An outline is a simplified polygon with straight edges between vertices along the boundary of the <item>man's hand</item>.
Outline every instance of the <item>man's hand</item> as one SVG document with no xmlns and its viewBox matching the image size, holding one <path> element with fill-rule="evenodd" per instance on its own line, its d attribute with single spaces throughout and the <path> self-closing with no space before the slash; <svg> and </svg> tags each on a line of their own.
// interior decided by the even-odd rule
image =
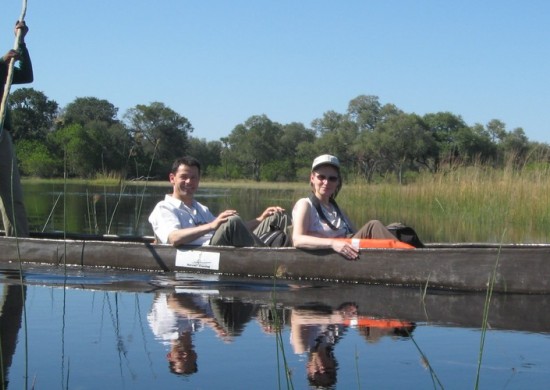
<svg viewBox="0 0 550 390">
<path fill-rule="evenodd" d="M 215 220 L 210 223 L 212 230 L 216 230 L 220 225 L 227 221 L 229 217 L 233 216 L 238 214 L 236 210 L 225 210 L 218 215 Z"/>
<path fill-rule="evenodd" d="M 271 206 L 266 209 L 263 212 L 257 219 L 258 222 L 260 222 L 264 220 L 270 216 L 278 212 L 283 212 L 286 210 L 278 206 Z"/>
<path fill-rule="evenodd" d="M 13 50 L 8 51 L 2 58 L 2 61 L 5 63 L 9 63 L 12 59 L 17 60 L 18 60 L 20 56 L 18 52 L 12 49 Z"/>
<path fill-rule="evenodd" d="M 23 21 L 16 22 L 14 32 L 16 36 L 18 34 L 18 30 L 20 30 L 20 39 L 22 42 L 29 29 L 25 22 Z"/>
</svg>

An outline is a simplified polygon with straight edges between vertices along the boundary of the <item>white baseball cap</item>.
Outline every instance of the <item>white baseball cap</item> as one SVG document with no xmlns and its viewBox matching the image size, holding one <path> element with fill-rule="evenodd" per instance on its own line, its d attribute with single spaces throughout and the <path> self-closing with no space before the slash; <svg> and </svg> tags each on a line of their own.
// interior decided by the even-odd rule
<svg viewBox="0 0 550 390">
<path fill-rule="evenodd" d="M 324 154 L 319 156 L 314 159 L 312 166 L 312 170 L 315 170 L 318 166 L 323 165 L 331 165 L 338 169 L 340 168 L 340 163 L 337 157 L 328 154 Z"/>
</svg>

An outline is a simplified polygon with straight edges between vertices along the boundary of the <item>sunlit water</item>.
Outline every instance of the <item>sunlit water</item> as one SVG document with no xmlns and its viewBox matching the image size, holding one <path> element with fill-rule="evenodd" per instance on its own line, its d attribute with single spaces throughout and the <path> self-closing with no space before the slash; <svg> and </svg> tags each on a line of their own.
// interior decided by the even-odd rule
<svg viewBox="0 0 550 390">
<path fill-rule="evenodd" d="M 218 278 L 214 276 L 183 274 L 124 274 L 70 270 L 66 272 L 36 267 L 25 272 L 25 311 L 20 311 L 22 290 L 16 271 L 5 272 L 0 279 L 3 299 L 1 318 L 3 360 L 9 389 L 35 388 L 110 389 L 192 388 L 197 389 L 311 389 L 314 382 L 335 389 L 426 388 L 474 389 L 482 334 L 478 326 L 468 324 L 480 323 L 482 295 L 461 296 L 434 292 L 422 299 L 419 291 L 377 286 L 291 284 Z M 535 389 L 547 388 L 550 383 L 550 340 L 546 315 L 514 319 L 514 305 L 523 306 L 530 299 L 495 296 L 494 301 L 494 329 L 486 332 L 479 381 L 480 388 Z M 546 304 L 546 297 L 531 297 L 535 305 Z M 511 311 L 502 307 L 504 302 L 511 307 Z M 472 307 L 461 307 L 468 301 Z M 308 380 L 308 371 L 314 379 Z"/>
</svg>

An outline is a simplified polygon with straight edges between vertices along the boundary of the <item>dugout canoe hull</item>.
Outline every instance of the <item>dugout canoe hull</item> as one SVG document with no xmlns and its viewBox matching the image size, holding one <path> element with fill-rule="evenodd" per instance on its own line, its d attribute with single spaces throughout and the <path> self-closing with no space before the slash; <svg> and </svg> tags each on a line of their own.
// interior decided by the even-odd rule
<svg viewBox="0 0 550 390">
<path fill-rule="evenodd" d="M 507 293 L 550 294 L 550 245 L 543 245 L 433 244 L 421 249 L 408 250 L 394 249 L 362 249 L 359 261 L 349 261 L 329 250 L 308 251 L 292 248 L 183 247 L 177 249 L 171 246 L 153 244 L 149 239 L 129 240 L 119 237 L 103 237 L 55 238 L 20 238 L 0 237 L 0 267 L 20 264 L 49 264 L 53 266 L 63 266 L 100 267 L 127 270 L 165 272 L 184 271 L 249 277 L 294 279 L 411 286 L 466 291 L 486 291 L 489 281 L 493 280 L 493 291 Z"/>
</svg>

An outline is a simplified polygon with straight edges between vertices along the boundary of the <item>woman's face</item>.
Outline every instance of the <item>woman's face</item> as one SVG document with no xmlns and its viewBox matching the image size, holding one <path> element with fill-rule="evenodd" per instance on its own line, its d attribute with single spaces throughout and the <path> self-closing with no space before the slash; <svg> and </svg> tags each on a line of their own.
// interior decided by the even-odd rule
<svg viewBox="0 0 550 390">
<path fill-rule="evenodd" d="M 325 197 L 330 198 L 337 188 L 340 180 L 339 174 L 337 169 L 329 165 L 317 167 L 311 174 L 310 181 L 315 194 L 319 197 Z"/>
</svg>

